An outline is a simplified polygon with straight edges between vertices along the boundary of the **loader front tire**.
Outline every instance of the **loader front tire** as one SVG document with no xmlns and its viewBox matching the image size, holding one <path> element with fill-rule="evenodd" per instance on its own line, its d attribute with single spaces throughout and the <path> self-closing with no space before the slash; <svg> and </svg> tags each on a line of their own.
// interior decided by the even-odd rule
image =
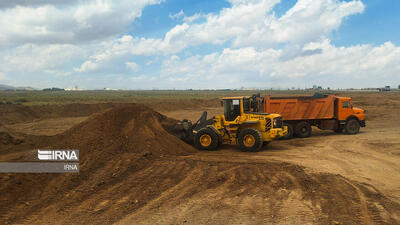
<svg viewBox="0 0 400 225">
<path fill-rule="evenodd" d="M 214 150 L 218 147 L 219 139 L 217 134 L 212 129 L 208 128 L 202 128 L 196 133 L 194 139 L 194 143 L 195 147 L 201 150 Z"/>
<path fill-rule="evenodd" d="M 261 133 L 258 130 L 250 128 L 247 128 L 240 132 L 238 138 L 238 142 L 240 146 L 242 151 L 247 151 L 256 152 L 260 150 L 263 144 L 263 141 Z"/>
</svg>

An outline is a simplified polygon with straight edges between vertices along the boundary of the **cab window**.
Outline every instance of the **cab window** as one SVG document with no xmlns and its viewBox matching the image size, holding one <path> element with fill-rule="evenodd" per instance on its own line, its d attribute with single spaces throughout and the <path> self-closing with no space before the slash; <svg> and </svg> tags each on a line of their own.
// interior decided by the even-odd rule
<svg viewBox="0 0 400 225">
<path fill-rule="evenodd" d="M 342 101 L 342 108 L 351 108 L 350 103 L 349 101 Z"/>
<path fill-rule="evenodd" d="M 243 108 L 244 112 L 249 112 L 250 110 L 250 99 L 246 98 L 244 98 L 243 101 Z"/>
<path fill-rule="evenodd" d="M 224 112 L 225 120 L 228 121 L 234 121 L 240 114 L 240 100 L 238 99 L 226 99 L 228 100 L 224 100 L 223 105 L 224 103 Z"/>
</svg>

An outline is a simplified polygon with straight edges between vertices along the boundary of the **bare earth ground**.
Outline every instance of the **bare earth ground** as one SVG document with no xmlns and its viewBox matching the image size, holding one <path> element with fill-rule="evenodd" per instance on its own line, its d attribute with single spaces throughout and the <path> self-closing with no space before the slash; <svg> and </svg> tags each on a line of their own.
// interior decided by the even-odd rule
<svg viewBox="0 0 400 225">
<path fill-rule="evenodd" d="M 87 177 L 87 182 L 78 183 L 81 177 L 76 178 L 77 186 L 72 185 L 67 191 L 56 185 L 57 180 L 51 180 L 47 185 L 55 196 L 49 197 L 42 193 L 33 198 L 15 197 L 15 203 L 10 205 L 7 200 L 12 198 L 5 188 L 0 188 L 0 217 L 5 223 L 42 224 L 205 224 L 400 224 L 400 93 L 345 93 L 353 98 L 353 105 L 367 110 L 367 127 L 361 129 L 361 133 L 353 136 L 315 129 L 312 137 L 305 139 L 280 140 L 273 142 L 257 153 L 243 153 L 235 146 L 223 146 L 219 151 L 203 152 L 196 151 L 184 155 L 157 157 L 139 161 L 136 154 L 129 156 L 131 161 L 125 162 L 126 158 L 113 165 L 103 164 L 108 168 L 121 168 L 121 176 L 111 181 L 100 167 L 95 175 Z M 89 115 L 99 110 L 95 109 L 83 115 L 79 114 L 66 116 L 54 115 L 48 118 L 37 117 L 21 123 L 0 119 L 2 130 L 19 137 L 25 134 L 50 136 L 59 134 L 87 119 Z M 198 106 L 187 104 L 150 104 L 148 105 L 166 116 L 180 120 L 184 118 L 196 120 L 205 109 L 211 116 L 222 112 L 217 99 L 214 103 L 205 103 Z M 0 154 L 0 160 L 5 161 L 18 158 L 20 153 L 8 150 Z M 8 175 L 0 179 L 7 187 L 19 182 L 19 177 Z M 125 163 L 135 163 L 134 168 L 122 169 Z M 28 174 L 22 182 L 33 183 Z"/>
</svg>

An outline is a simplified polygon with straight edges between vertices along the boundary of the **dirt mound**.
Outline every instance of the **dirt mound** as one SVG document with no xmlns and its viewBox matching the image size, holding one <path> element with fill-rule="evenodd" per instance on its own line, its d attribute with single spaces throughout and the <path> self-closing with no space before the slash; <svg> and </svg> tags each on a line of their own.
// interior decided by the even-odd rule
<svg viewBox="0 0 400 225">
<path fill-rule="evenodd" d="M 142 169 L 158 159 L 164 157 L 170 157 L 174 155 L 186 155 L 197 150 L 181 141 L 167 131 L 174 125 L 175 121 L 164 116 L 144 106 L 135 104 L 129 104 L 122 106 L 118 106 L 101 113 L 93 115 L 89 119 L 60 135 L 45 139 L 39 137 L 35 140 L 31 140 L 34 146 L 47 149 L 80 149 L 80 174 L 17 174 L 0 177 L 2 183 L 0 205 L 0 217 L 7 213 L 5 221 L 16 221 L 22 217 L 18 214 L 23 212 L 29 214 L 44 210 L 60 199 L 64 199 L 67 195 L 71 205 L 79 205 L 85 196 L 89 196 L 106 187 L 131 181 L 126 177 L 135 172 Z M 12 161 L 13 159 L 24 160 L 31 160 L 35 154 L 35 150 L 10 153 L 12 158 L 2 157 L 2 160 Z M 9 141 L 10 137 L 4 136 L 5 140 Z M 39 195 L 41 200 L 35 201 Z M 29 136 L 30 140 L 35 137 Z M 15 211 L 11 210 L 14 206 Z M 21 207 L 25 209 L 20 211 Z"/>
<path fill-rule="evenodd" d="M 177 121 L 166 117 L 145 106 L 137 104 L 129 104 L 122 106 L 118 106 L 99 114 L 95 114 L 87 120 L 70 129 L 56 138 L 56 146 L 67 148 L 81 149 L 83 160 L 86 154 L 92 158 L 98 154 L 101 156 L 105 154 L 131 153 L 153 155 L 180 155 L 195 151 L 192 147 L 184 143 L 167 131 L 171 130 Z"/>
</svg>

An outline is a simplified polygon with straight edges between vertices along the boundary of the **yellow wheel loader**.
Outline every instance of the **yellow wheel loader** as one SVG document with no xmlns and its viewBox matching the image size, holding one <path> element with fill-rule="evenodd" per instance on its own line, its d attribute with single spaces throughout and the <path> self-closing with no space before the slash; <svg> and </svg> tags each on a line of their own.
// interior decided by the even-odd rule
<svg viewBox="0 0 400 225">
<path fill-rule="evenodd" d="M 193 142 L 196 147 L 201 150 L 214 150 L 222 144 L 239 144 L 243 151 L 259 151 L 261 147 L 276 138 L 284 136 L 287 132 L 287 127 L 283 126 L 282 117 L 278 114 L 259 113 L 259 103 L 254 97 L 228 97 L 222 99 L 222 104 L 224 108 L 224 114 L 216 116 L 207 120 L 207 112 L 204 112 L 200 119 L 194 125 L 190 121 L 184 120 L 181 127 L 184 131 L 180 137 L 188 142 Z"/>
</svg>

